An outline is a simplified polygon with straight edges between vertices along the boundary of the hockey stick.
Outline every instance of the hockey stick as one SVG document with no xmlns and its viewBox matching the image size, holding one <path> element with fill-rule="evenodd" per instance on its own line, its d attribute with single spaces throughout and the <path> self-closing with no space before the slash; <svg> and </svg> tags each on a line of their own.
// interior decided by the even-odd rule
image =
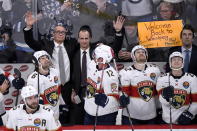
<svg viewBox="0 0 197 131">
<path fill-rule="evenodd" d="M 37 58 L 33 56 L 32 59 L 32 61 L 35 66 L 35 72 L 36 70 L 38 74 L 37 81 L 38 82 L 37 84 L 38 88 L 37 86 L 38 90 L 38 95 L 40 93 L 40 89 L 39 84 L 40 83 L 39 80 L 39 64 L 37 59 L 35 59 Z"/>
<path fill-rule="evenodd" d="M 96 113 L 95 120 L 94 127 L 93 131 L 95 131 L 97 125 L 97 121 L 98 115 L 99 105 L 97 105 Z M 99 89 L 102 89 L 102 85 L 104 72 L 104 65 L 102 68 L 101 80 Z"/>
<path fill-rule="evenodd" d="M 118 76 L 118 80 L 121 87 L 122 87 L 122 86 L 119 73 L 116 62 L 115 58 L 113 56 L 113 61 L 115 68 L 115 69 L 117 72 Z M 125 107 L 128 115 L 129 121 L 132 131 L 134 131 L 134 128 L 133 123 L 131 119 L 130 113 L 127 106 Z M 124 95 L 125 95 L 123 91 L 122 93 Z"/>
<path fill-rule="evenodd" d="M 17 77 L 18 78 L 22 77 L 21 76 L 21 72 L 16 68 L 14 68 L 14 73 Z M 19 92 L 19 88 L 17 88 L 17 94 L 15 104 L 16 107 L 18 103 Z"/>
<path fill-rule="evenodd" d="M 170 126 L 169 124 L 170 128 L 170 131 L 172 131 L 172 111 L 171 107 L 172 109 L 171 103 L 172 105 L 172 98 L 173 97 L 169 98 L 170 108 L 170 124 L 169 122 Z M 169 87 L 170 85 L 170 71 L 169 74 L 169 78 L 168 76 L 169 82 Z"/>
</svg>

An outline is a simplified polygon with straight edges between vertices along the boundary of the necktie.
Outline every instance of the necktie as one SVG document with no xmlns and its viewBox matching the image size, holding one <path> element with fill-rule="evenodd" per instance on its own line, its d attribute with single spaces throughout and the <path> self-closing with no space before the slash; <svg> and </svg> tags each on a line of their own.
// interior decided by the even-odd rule
<svg viewBox="0 0 197 131">
<path fill-rule="evenodd" d="M 184 51 L 185 53 L 184 66 L 184 71 L 187 72 L 188 72 L 189 66 L 189 50 L 186 50 Z"/>
<path fill-rule="evenodd" d="M 86 53 L 88 52 L 84 51 L 83 50 L 82 64 L 81 78 L 81 86 L 86 86 L 87 72 L 87 62 Z"/>
<path fill-rule="evenodd" d="M 59 48 L 58 56 L 59 68 L 60 76 L 61 84 L 63 84 L 64 85 L 66 81 L 65 70 L 64 66 L 65 68 L 64 63 L 64 59 L 63 55 L 62 46 L 58 46 Z"/>
</svg>

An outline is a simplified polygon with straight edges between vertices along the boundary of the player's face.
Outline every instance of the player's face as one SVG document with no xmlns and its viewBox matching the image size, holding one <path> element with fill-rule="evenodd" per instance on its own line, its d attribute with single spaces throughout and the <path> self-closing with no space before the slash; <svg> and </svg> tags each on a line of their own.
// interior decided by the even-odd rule
<svg viewBox="0 0 197 131">
<path fill-rule="evenodd" d="M 90 40 L 91 40 L 90 35 L 88 31 L 80 31 L 79 34 L 78 38 L 79 36 L 78 41 L 80 44 L 80 48 L 85 50 L 85 49 L 89 48 Z"/>
<path fill-rule="evenodd" d="M 146 62 L 146 55 L 145 50 L 141 49 L 139 49 L 135 51 L 135 55 L 136 61 L 137 62 L 141 63 Z"/>
<path fill-rule="evenodd" d="M 184 60 L 180 57 L 173 57 L 171 60 L 171 64 L 174 69 L 178 69 L 182 67 L 183 61 Z"/>
<path fill-rule="evenodd" d="M 27 106 L 31 108 L 32 109 L 37 109 L 39 103 L 38 102 L 38 95 L 36 95 L 28 97 L 25 99 L 26 101 Z"/>
<path fill-rule="evenodd" d="M 66 31 L 64 27 L 62 26 L 56 26 L 53 33 L 54 41 L 56 41 L 58 43 L 63 43 L 65 39 L 66 33 Z"/>
<path fill-rule="evenodd" d="M 103 58 L 101 57 L 99 58 L 95 61 L 99 64 L 96 65 L 98 65 L 98 69 L 102 70 L 104 65 L 103 62 Z"/>
<path fill-rule="evenodd" d="M 183 30 L 181 35 L 183 46 L 190 47 L 192 45 L 193 39 L 193 34 L 191 30 L 190 30 L 184 29 L 186 30 Z"/>
<path fill-rule="evenodd" d="M 44 55 L 46 56 L 41 56 L 39 59 L 40 64 L 41 63 L 43 69 L 48 69 L 50 67 L 51 63 L 48 57 L 49 56 Z"/>
</svg>

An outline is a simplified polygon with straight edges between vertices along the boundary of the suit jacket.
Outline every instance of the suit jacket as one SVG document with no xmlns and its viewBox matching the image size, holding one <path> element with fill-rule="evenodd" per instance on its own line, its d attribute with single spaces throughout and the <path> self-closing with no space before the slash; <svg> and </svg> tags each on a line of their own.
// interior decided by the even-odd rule
<svg viewBox="0 0 197 131">
<path fill-rule="evenodd" d="M 43 50 L 45 50 L 51 56 L 52 56 L 55 45 L 54 42 L 46 39 L 42 39 L 38 41 L 36 41 L 33 37 L 33 30 L 31 29 L 27 31 L 23 30 L 24 32 L 24 37 L 25 41 L 29 47 L 36 51 Z M 64 45 L 64 46 L 67 52 L 70 62 L 70 70 L 72 70 L 72 60 L 73 56 L 77 50 L 78 48 L 79 50 L 79 44 L 77 44 L 77 40 L 72 38 L 68 40 L 66 39 L 65 38 Z M 63 85 L 61 92 L 62 90 L 62 95 L 64 100 L 67 104 L 70 103 L 70 97 L 72 90 L 70 81 Z M 70 78 L 72 77 L 72 73 L 70 73 Z"/>
<path fill-rule="evenodd" d="M 189 71 L 188 72 L 193 74 L 197 76 L 197 68 L 196 70 L 197 64 L 197 47 L 194 45 L 192 45 L 192 49 L 190 61 L 189 66 Z M 182 53 L 181 48 L 182 47 L 172 47 L 171 49 L 170 47 L 169 54 L 169 55 L 173 52 L 177 51 Z M 169 72 L 170 70 L 169 63 L 167 63 L 166 72 Z"/>
</svg>

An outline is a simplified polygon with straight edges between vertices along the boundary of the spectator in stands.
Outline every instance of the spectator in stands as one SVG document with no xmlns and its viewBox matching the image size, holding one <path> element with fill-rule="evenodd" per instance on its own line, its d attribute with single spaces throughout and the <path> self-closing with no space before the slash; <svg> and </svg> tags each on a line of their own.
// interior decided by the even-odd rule
<svg viewBox="0 0 197 131">
<path fill-rule="evenodd" d="M 138 43 L 137 28 L 137 23 L 132 20 L 128 17 L 126 17 L 126 21 L 125 21 L 123 30 L 121 32 L 123 36 L 123 40 L 122 49 L 119 51 L 118 56 L 118 61 L 129 61 L 133 60 L 131 58 L 131 51 L 134 46 Z"/>
<path fill-rule="evenodd" d="M 84 114 L 84 100 L 86 88 L 86 84 L 87 74 L 88 63 L 92 60 L 93 51 L 96 47 L 96 44 L 98 43 L 91 43 L 92 36 L 92 32 L 89 26 L 85 25 L 81 27 L 78 34 L 78 40 L 80 47 L 81 48 L 77 50 L 76 54 L 73 55 L 73 64 L 72 76 L 73 90 L 71 99 L 73 103 L 71 109 L 71 116 L 72 124 L 83 124 Z M 111 43 L 108 45 L 111 46 L 114 50 L 116 54 L 120 49 L 121 47 L 122 35 L 116 33 L 115 40 Z M 120 16 L 119 16 L 115 22 L 114 20 L 114 24 L 113 26 L 117 33 L 118 32 L 122 29 L 122 27 L 124 22 L 124 18 Z M 76 100 L 76 98 L 79 98 L 79 100 Z M 85 54 L 84 52 L 85 50 Z"/>
<path fill-rule="evenodd" d="M 26 63 L 31 62 L 31 54 L 28 53 L 22 50 L 20 50 L 20 47 L 16 45 L 13 39 L 12 38 L 12 28 L 10 26 L 12 25 L 3 25 L 0 29 L 0 36 L 2 40 L 2 45 L 0 47 L 0 63 Z"/>
<path fill-rule="evenodd" d="M 183 44 L 181 47 L 174 47 L 170 48 L 169 53 L 170 54 L 175 51 L 178 51 L 182 53 L 184 60 L 184 71 L 190 73 L 195 74 L 193 75 L 197 75 L 197 69 L 196 71 L 197 63 L 197 56 L 196 58 L 197 54 L 197 47 L 193 44 L 194 36 L 194 30 L 192 26 L 190 25 L 185 25 L 182 30 L 180 34 L 181 39 Z M 168 62 L 166 69 L 166 72 L 169 72 L 170 71 L 169 64 Z"/>
<path fill-rule="evenodd" d="M 138 21 L 140 22 L 157 21 L 158 21 L 175 20 L 180 19 L 182 18 L 177 16 L 181 16 L 175 11 L 174 6 L 172 3 L 164 1 L 163 1 L 158 5 L 157 10 L 157 14 L 155 15 L 150 16 L 146 17 L 143 18 Z M 149 53 L 149 60 L 152 61 L 167 61 L 168 57 L 168 54 L 167 53 L 169 49 L 168 47 L 163 47 L 165 48 L 150 48 L 148 49 Z"/>
</svg>

